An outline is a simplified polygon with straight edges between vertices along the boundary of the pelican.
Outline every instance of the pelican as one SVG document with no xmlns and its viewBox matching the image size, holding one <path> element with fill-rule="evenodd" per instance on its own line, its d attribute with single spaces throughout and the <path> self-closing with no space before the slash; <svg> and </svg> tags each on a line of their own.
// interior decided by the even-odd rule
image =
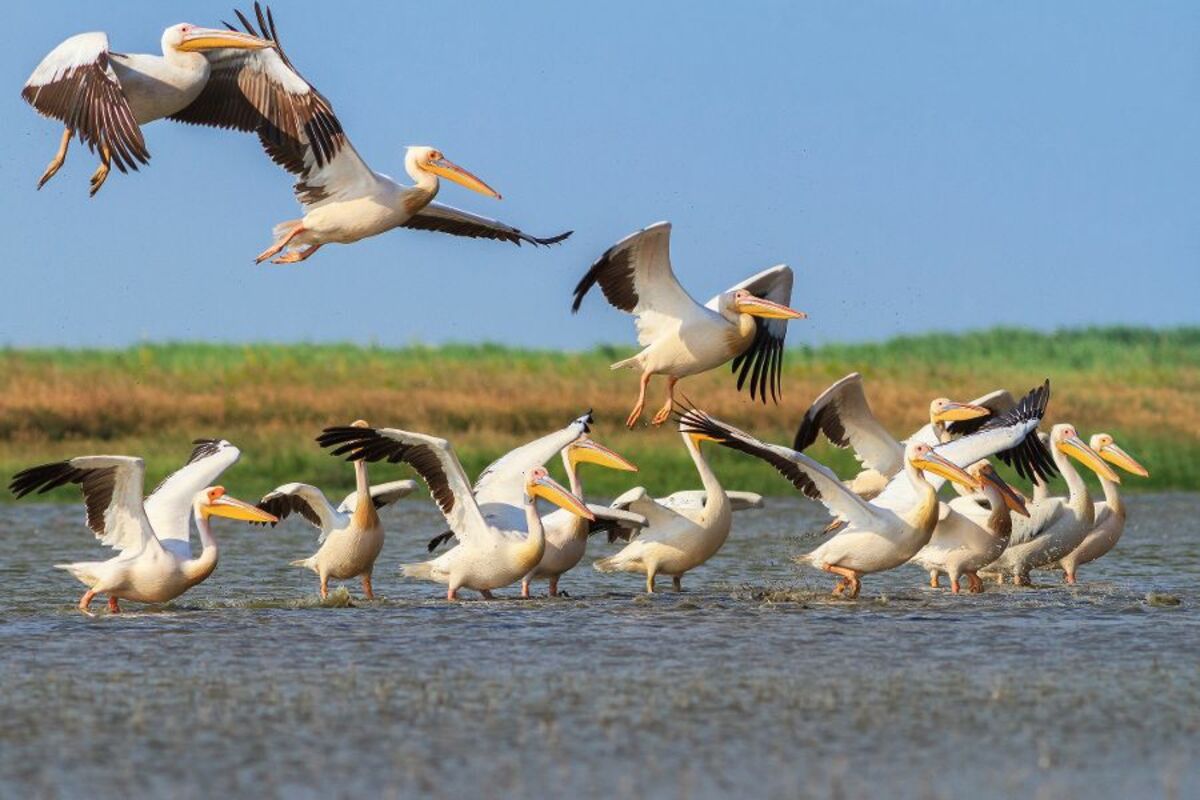
<svg viewBox="0 0 1200 800">
<path fill-rule="evenodd" d="M 1068 498 L 1050 497 L 1031 503 L 1030 518 L 1015 521 L 1008 546 L 997 560 L 985 570 L 995 574 L 1001 584 L 1005 574 L 1011 574 L 1015 585 L 1028 585 L 1030 570 L 1054 563 L 1077 547 L 1094 526 L 1095 510 L 1084 480 L 1072 464 L 1070 459 L 1075 459 L 1089 468 L 1102 478 L 1117 483 L 1120 479 L 1101 457 L 1080 439 L 1073 425 L 1057 424 L 1050 430 L 1050 451 L 1055 464 L 1067 483 L 1069 494 Z"/>
<path fill-rule="evenodd" d="M 514 244 L 551 245 L 567 239 L 572 231 L 545 238 L 535 237 L 505 223 L 435 202 L 442 178 L 497 200 L 502 196 L 476 176 L 447 159 L 441 151 L 431 146 L 408 146 L 403 166 L 415 185 L 405 186 L 371 169 L 355 150 L 328 101 L 294 70 L 278 45 L 278 36 L 272 16 L 255 3 L 257 27 L 238 11 L 238 17 L 246 33 L 274 44 L 281 60 L 264 76 L 308 100 L 305 114 L 273 115 L 274 104 L 265 102 L 256 107 L 243 104 L 220 119 L 223 126 L 256 131 L 264 150 L 273 161 L 298 178 L 292 189 L 305 214 L 274 226 L 274 243 L 256 257 L 256 264 L 271 258 L 276 264 L 303 262 L 328 243 L 348 244 L 401 227 L 510 242 Z M 248 75 L 243 62 L 228 65 L 228 79 L 236 83 L 259 77 L 263 69 Z"/>
<path fill-rule="evenodd" d="M 165 547 L 156 534 L 143 501 L 144 463 L 140 457 L 93 455 L 28 468 L 14 476 L 9 488 L 19 499 L 36 490 L 39 494 L 69 483 L 80 485 L 87 510 L 87 523 L 100 542 L 119 551 L 118 555 L 105 561 L 71 563 L 54 565 L 69 572 L 88 588 L 77 605 L 84 614 L 91 616 L 90 605 L 96 594 L 107 594 L 110 613 L 120 613 L 119 599 L 145 603 L 166 603 L 209 577 L 218 563 L 218 545 L 211 532 L 209 518 L 215 515 L 250 522 L 273 522 L 275 516 L 228 495 L 222 486 L 212 486 L 195 493 L 191 502 L 203 550 L 197 558 L 180 556 L 175 549 Z"/>
<path fill-rule="evenodd" d="M 1102 557 L 1114 547 L 1122 535 L 1126 518 L 1126 509 L 1118 491 L 1118 484 L 1105 476 L 1099 475 L 1105 499 L 1094 504 L 1094 525 L 1080 544 L 1060 559 L 1057 565 L 1063 570 L 1067 583 L 1074 584 L 1078 567 Z M 1111 434 L 1099 433 L 1091 437 L 1089 445 L 1100 457 L 1130 473 L 1142 477 L 1149 477 L 1148 471 L 1130 455 L 1117 445 Z"/>
<path fill-rule="evenodd" d="M 1041 468 L 1042 455 L 1029 449 L 1030 435 L 1039 423 L 1049 397 L 1049 382 L 1026 395 L 1012 410 L 988 422 L 975 433 L 935 447 L 923 442 L 909 442 L 905 449 L 905 467 L 874 500 L 868 503 L 843 484 L 829 468 L 792 449 L 762 442 L 695 409 L 684 416 L 682 427 L 767 462 L 809 497 L 823 503 L 830 512 L 847 523 L 845 528 L 811 553 L 797 559 L 841 578 L 833 593 L 857 597 L 862 574 L 887 570 L 907 562 L 927 544 L 940 515 L 936 493 L 943 479 L 952 480 L 973 491 L 979 488 L 975 479 L 963 467 L 993 455 L 1017 462 L 1020 472 Z"/>
<path fill-rule="evenodd" d="M 997 559 L 1007 545 L 1012 528 L 1012 513 L 1029 516 L 1024 498 L 1003 480 L 987 461 L 979 461 L 966 470 L 981 486 L 983 500 L 989 504 L 990 513 L 986 520 L 979 520 L 973 512 L 970 517 L 957 510 L 965 505 L 968 512 L 976 511 L 979 500 L 976 496 L 959 497 L 940 505 L 939 519 L 928 543 L 911 560 L 928 571 L 932 588 L 938 588 L 940 574 L 945 571 L 950 577 L 952 593 L 960 593 L 960 577 L 967 576 L 970 593 L 982 592 L 983 583 L 976 572 Z"/>
<path fill-rule="evenodd" d="M 90 194 L 94 196 L 102 187 L 113 164 L 123 173 L 148 163 L 150 156 L 139 126 L 164 117 L 177 117 L 204 124 L 221 124 L 220 106 L 235 107 L 250 101 L 236 82 L 215 81 L 211 57 L 240 62 L 270 60 L 260 52 L 272 47 L 272 43 L 252 34 L 180 24 L 166 28 L 161 39 L 162 56 L 111 52 L 107 33 L 93 32 L 74 35 L 55 47 L 38 65 L 23 87 L 22 97 L 43 116 L 61 121 L 65 125 L 57 152 L 38 182 L 39 190 L 64 164 L 71 139 L 75 136 L 93 152 L 100 151 L 100 165 L 90 179 Z"/>
<path fill-rule="evenodd" d="M 667 399 L 652 419 L 654 426 L 664 423 L 674 407 L 674 387 L 681 378 L 709 371 L 731 360 L 733 371 L 738 374 L 737 385 L 740 391 L 748 379 L 751 397 L 760 396 L 765 404 L 768 388 L 773 399 L 778 400 L 784 341 L 789 319 L 803 319 L 808 315 L 789 307 L 793 278 L 792 270 L 784 264 L 769 268 L 733 286 L 700 306 L 677 281 L 669 259 L 670 222 L 658 222 L 616 243 L 593 264 L 575 288 L 572 312 L 577 313 L 586 294 L 597 282 L 610 305 L 634 316 L 641 351 L 637 355 L 611 365 L 612 369 L 628 368 L 641 370 L 639 397 L 625 424 L 632 429 L 642 414 L 649 379 L 656 374 L 666 375 Z"/>
<path fill-rule="evenodd" d="M 929 422 L 903 442 L 895 440 L 874 415 L 866 395 L 861 374 L 853 372 L 834 383 L 816 398 L 804 415 L 793 444 L 793 449 L 801 453 L 814 443 L 819 433 L 823 433 L 834 446 L 841 448 L 851 447 L 864 469 L 847 484 L 855 493 L 869 500 L 883 490 L 889 480 L 903 469 L 905 444 L 914 441 L 923 442 L 932 446 L 948 441 L 958 435 L 972 432 L 993 416 L 1009 410 L 1015 402 L 1007 391 L 1000 390 L 970 402 L 957 402 L 944 397 L 934 398 L 929 407 Z"/>
<path fill-rule="evenodd" d="M 487 518 L 450 443 L 443 439 L 392 428 L 364 428 L 348 426 L 327 428 L 317 440 L 322 447 L 331 448 L 331 454 L 356 461 L 405 463 L 415 469 L 427 486 L 460 544 L 439 557 L 423 563 L 401 565 L 404 576 L 447 584 L 447 600 L 457 600 L 459 588 L 474 589 L 490 600 L 492 590 L 517 582 L 539 563 L 545 551 L 544 529 L 535 502 L 539 496 L 586 519 L 594 518 L 585 503 L 549 477 L 543 466 L 529 469 L 521 475 L 523 520 L 518 523 L 494 523 Z"/>
<path fill-rule="evenodd" d="M 309 569 L 319 576 L 319 589 L 322 600 L 328 597 L 328 579 L 345 580 L 357 577 L 361 579 L 364 595 L 369 601 L 375 598 L 372 585 L 373 568 L 384 542 L 384 529 L 377 510 L 410 494 L 417 487 L 413 480 L 403 480 L 374 485 L 369 484 L 366 463 L 360 460 L 355 462 L 356 490 L 348 495 L 336 509 L 321 490 L 309 484 L 291 483 L 281 485 L 263 497 L 257 506 L 282 520 L 295 512 L 320 530 L 318 552 L 307 558 L 291 562 L 292 566 Z M 368 428 L 365 420 L 356 420 L 351 426 Z M 362 498 L 369 498 L 371 502 L 362 502 Z"/>
<path fill-rule="evenodd" d="M 700 476 L 703 490 L 683 492 L 660 499 L 653 499 L 643 486 L 634 488 L 616 499 L 611 506 L 644 516 L 648 524 L 616 555 L 594 561 L 594 568 L 602 572 L 628 572 L 645 574 L 646 593 L 654 593 L 656 575 L 671 575 L 674 591 L 682 591 L 682 575 L 703 564 L 720 550 L 730 533 L 733 511 L 762 506 L 762 498 L 751 493 L 726 493 L 701 452 L 700 442 L 708 438 L 704 433 L 685 430 L 681 421 L 680 434 Z"/>
</svg>

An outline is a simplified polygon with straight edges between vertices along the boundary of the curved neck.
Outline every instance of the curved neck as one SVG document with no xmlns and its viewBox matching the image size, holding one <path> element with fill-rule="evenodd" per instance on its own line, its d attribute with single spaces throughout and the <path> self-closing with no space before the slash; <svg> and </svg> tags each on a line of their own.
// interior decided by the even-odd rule
<svg viewBox="0 0 1200 800">
<path fill-rule="evenodd" d="M 164 60 L 171 66 L 189 71 L 207 74 L 210 69 L 210 61 L 201 53 L 180 51 L 171 46 L 164 44 L 162 48 Z"/>
<path fill-rule="evenodd" d="M 685 434 L 683 437 L 687 448 L 692 458 L 706 493 L 705 507 L 710 506 L 718 496 L 724 497 L 724 491 L 716 476 L 703 456 L 699 444 L 690 436 Z"/>
<path fill-rule="evenodd" d="M 360 459 L 359 461 L 354 462 L 356 478 L 356 491 L 357 495 L 355 509 L 351 522 L 361 527 L 369 527 L 379 523 L 378 514 L 370 494 L 370 487 L 366 462 Z"/>
<path fill-rule="evenodd" d="M 206 579 L 216 568 L 219 556 L 218 545 L 212 534 L 209 520 L 197 505 L 195 512 L 198 533 L 202 548 L 201 553 L 195 558 L 189 559 L 183 562 L 181 569 L 190 585 L 194 585 Z"/>
<path fill-rule="evenodd" d="M 582 500 L 583 498 L 582 487 L 577 468 L 570 457 L 568 449 L 561 450 L 561 456 L 568 479 L 571 492 Z"/>
<path fill-rule="evenodd" d="M 1124 505 L 1119 493 L 1118 484 L 1106 478 L 1101 476 L 1100 481 L 1102 486 L 1106 504 L 1115 513 L 1122 518 L 1126 517 Z"/>
<path fill-rule="evenodd" d="M 540 548 L 544 546 L 544 530 L 541 518 L 538 513 L 535 499 L 526 494 L 525 498 L 525 507 L 528 537 L 529 542 Z"/>
<path fill-rule="evenodd" d="M 994 535 L 1001 538 L 1008 538 L 1012 530 L 1012 520 L 1010 511 L 999 491 L 995 487 L 985 483 L 983 488 L 983 492 L 989 503 L 991 511 L 987 521 L 987 529 Z"/>
<path fill-rule="evenodd" d="M 1088 518 L 1094 516 L 1090 497 L 1085 482 L 1067 454 L 1063 453 L 1059 447 L 1055 446 L 1051 448 L 1053 459 L 1068 487 L 1069 495 L 1066 503 L 1082 518 Z"/>
<path fill-rule="evenodd" d="M 421 168 L 414 157 L 406 156 L 405 167 L 407 173 L 414 183 L 415 187 L 429 194 L 431 199 L 437 195 L 440 185 L 438 177 L 432 173 Z"/>
<path fill-rule="evenodd" d="M 906 459 L 905 464 L 905 472 L 918 498 L 918 502 L 906 514 L 904 519 L 910 526 L 925 533 L 932 532 L 938 517 L 937 491 L 927 478 L 923 472 Z"/>
<path fill-rule="evenodd" d="M 944 443 L 947 441 L 948 433 L 945 425 L 942 421 L 935 419 L 935 417 L 931 412 L 930 419 L 930 427 L 937 442 Z"/>
</svg>

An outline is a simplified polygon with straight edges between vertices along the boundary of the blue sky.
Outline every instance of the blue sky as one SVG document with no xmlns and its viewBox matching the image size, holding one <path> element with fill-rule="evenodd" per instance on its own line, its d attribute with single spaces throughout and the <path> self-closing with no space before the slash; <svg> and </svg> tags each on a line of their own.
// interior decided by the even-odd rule
<svg viewBox="0 0 1200 800">
<path fill-rule="evenodd" d="M 433 144 L 505 194 L 499 202 L 447 185 L 438 198 L 546 236 L 572 227 L 577 233 L 563 246 L 539 250 L 403 230 L 347 247 L 331 246 L 303 266 L 252 266 L 276 222 L 298 216 L 288 177 L 261 154 L 253 137 L 159 122 L 144 130 L 153 161 L 137 176 L 113 175 L 95 200 L 86 197 L 94 158 L 76 146 L 60 174 L 39 193 L 33 186 L 57 144 L 60 126 L 34 114 L 17 92 L 42 55 L 71 33 L 105 29 L 116 50 L 157 53 L 162 28 L 181 20 L 210 25 L 230 16 L 231 2 L 17 3 L 6 12 L 11 38 L 0 56 L 9 89 L 1 98 L 0 223 L 7 249 L 0 264 L 0 345 L 118 345 L 144 340 L 348 340 L 388 344 L 480 340 L 568 348 L 633 340 L 631 321 L 592 296 L 576 318 L 569 313 L 570 289 L 596 256 L 617 239 L 658 219 L 674 222 L 673 262 L 684 284 L 701 300 L 764 267 L 786 261 L 798 272 L 793 304 L 812 316 L 791 328 L 790 342 L 876 339 L 899 333 L 1013 324 L 1046 328 L 1097 323 L 1195 324 L 1200 315 L 1200 3 L 533 3 L 458 2 L 373 4 L 276 2 L 276 18 L 289 56 L 333 103 L 360 154 L 377 170 L 401 177 L 405 144 Z"/>
</svg>

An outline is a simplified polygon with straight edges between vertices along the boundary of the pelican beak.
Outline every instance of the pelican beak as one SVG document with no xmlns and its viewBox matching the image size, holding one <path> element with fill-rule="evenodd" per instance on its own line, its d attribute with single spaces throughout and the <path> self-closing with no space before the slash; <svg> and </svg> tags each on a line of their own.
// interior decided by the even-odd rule
<svg viewBox="0 0 1200 800">
<path fill-rule="evenodd" d="M 219 516 L 242 521 L 262 523 L 278 523 L 278 517 L 250 504 L 225 494 L 210 502 L 205 509 L 208 516 Z"/>
<path fill-rule="evenodd" d="M 1026 517 L 1030 516 L 1023 496 L 1003 480 L 989 463 L 980 470 L 980 477 L 983 482 L 992 486 L 999 492 L 1006 506 L 1012 511 Z"/>
<path fill-rule="evenodd" d="M 500 194 L 470 172 L 443 158 L 435 161 L 430 161 L 424 168 L 434 174 L 463 186 L 469 189 L 485 195 L 501 199 Z"/>
<path fill-rule="evenodd" d="M 1143 466 L 1121 448 L 1114 443 L 1101 448 L 1099 455 L 1105 460 L 1133 474 L 1143 477 L 1148 477 L 1149 473 Z"/>
<path fill-rule="evenodd" d="M 638 472 L 637 466 L 613 451 L 589 438 L 584 437 L 570 446 L 569 455 L 572 463 L 593 463 L 611 469 L 623 471 Z"/>
<path fill-rule="evenodd" d="M 933 416 L 935 421 L 946 422 L 961 421 L 979 418 L 991 414 L 990 410 L 982 406 L 965 403 L 950 402 L 945 404 L 940 412 Z"/>
<path fill-rule="evenodd" d="M 264 49 L 273 47 L 273 42 L 249 34 L 226 30 L 205 28 L 194 28 L 184 35 L 181 42 L 177 45 L 176 49 L 186 52 L 201 52 L 218 49 L 238 49 L 245 50 Z"/>
<path fill-rule="evenodd" d="M 585 519 L 594 521 L 594 515 L 587 507 L 582 500 L 548 476 L 544 476 L 530 483 L 528 490 L 529 494 L 533 497 L 542 497 L 557 506 Z"/>
<path fill-rule="evenodd" d="M 737 301 L 733 306 L 736 311 L 756 317 L 771 319 L 805 319 L 808 315 L 804 312 L 796 310 L 782 304 L 751 295 Z"/>
<path fill-rule="evenodd" d="M 939 475 L 960 485 L 972 491 L 977 491 L 980 487 L 978 481 L 963 469 L 935 452 L 930 451 L 926 456 L 913 459 L 913 464 L 919 469 Z"/>
<path fill-rule="evenodd" d="M 1098 475 L 1115 483 L 1119 483 L 1120 479 L 1116 472 L 1093 450 L 1077 436 L 1073 436 L 1060 441 L 1058 446 L 1061 451 L 1074 458 L 1091 469 Z"/>
</svg>

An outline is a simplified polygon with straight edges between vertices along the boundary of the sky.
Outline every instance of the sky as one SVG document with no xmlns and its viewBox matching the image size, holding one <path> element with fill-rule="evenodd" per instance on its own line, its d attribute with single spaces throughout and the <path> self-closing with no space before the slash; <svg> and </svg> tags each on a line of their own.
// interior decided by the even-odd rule
<svg viewBox="0 0 1200 800">
<path fill-rule="evenodd" d="M 350 341 L 387 345 L 487 341 L 558 349 L 633 342 L 632 320 L 591 295 L 575 317 L 569 311 L 572 286 L 607 246 L 658 219 L 673 222 L 672 262 L 682 284 L 701 301 L 773 263 L 789 263 L 797 274 L 792 304 L 811 316 L 791 326 L 789 342 L 861 341 L 908 333 L 1013 325 L 1047 329 L 1094 324 L 1197 324 L 1200 309 L 1200 3 L 976 2 L 873 3 L 519 2 L 273 3 L 281 38 L 291 61 L 331 100 L 354 145 L 374 169 L 403 178 L 403 146 L 432 144 L 503 193 L 501 202 L 446 184 L 438 200 L 499 218 L 540 236 L 575 230 L 563 245 L 542 250 L 401 229 L 351 246 L 330 246 L 301 266 L 252 265 L 277 222 L 299 216 L 287 175 L 263 156 L 253 136 L 156 121 L 143 130 L 153 161 L 136 175 L 113 174 L 96 199 L 86 195 L 95 158 L 76 145 L 60 173 L 39 193 L 33 187 L 59 142 L 60 125 L 37 115 L 19 97 L 20 86 L 45 53 L 74 32 L 105 30 L 115 51 L 158 53 L 162 28 L 181 21 L 211 25 L 231 16 L 230 1 L 46 2 L 7 9 L 9 36 L 0 61 L 9 89 L 0 100 L 0 227 L 6 246 L 0 267 L 0 346 L 117 346 L 149 340 Z"/>
</svg>

